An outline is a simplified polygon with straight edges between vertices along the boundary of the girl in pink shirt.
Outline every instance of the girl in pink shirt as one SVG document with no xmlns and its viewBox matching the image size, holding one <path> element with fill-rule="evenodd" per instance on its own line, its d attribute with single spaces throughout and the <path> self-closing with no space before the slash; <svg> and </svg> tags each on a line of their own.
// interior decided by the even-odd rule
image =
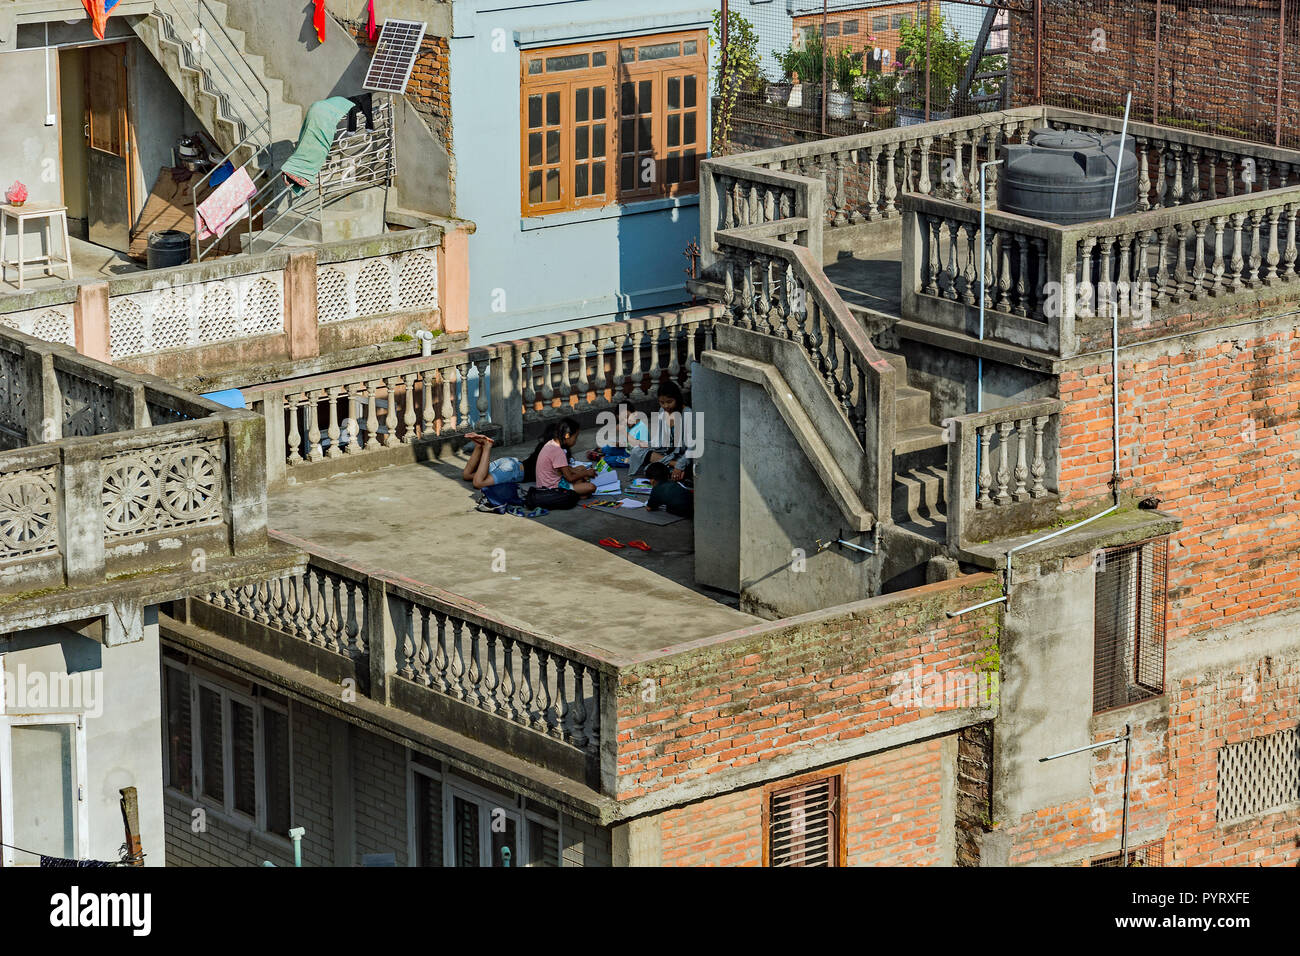
<svg viewBox="0 0 1300 956">
<path fill-rule="evenodd" d="M 536 486 L 542 489 L 571 489 L 581 497 L 590 496 L 595 490 L 595 486 L 589 479 L 595 476 L 594 470 L 587 467 L 574 467 L 569 464 L 568 450 L 576 446 L 580 424 L 570 416 L 548 426 L 541 444 L 535 452 Z"/>
</svg>

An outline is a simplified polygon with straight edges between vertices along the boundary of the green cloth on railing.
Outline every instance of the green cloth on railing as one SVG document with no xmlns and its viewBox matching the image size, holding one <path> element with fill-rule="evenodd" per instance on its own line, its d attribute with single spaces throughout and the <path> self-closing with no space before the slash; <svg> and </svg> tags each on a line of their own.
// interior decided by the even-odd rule
<svg viewBox="0 0 1300 956">
<path fill-rule="evenodd" d="M 331 149 L 339 122 L 355 105 L 346 97 L 336 96 L 312 104 L 308 109 L 299 135 L 296 149 L 283 165 L 280 172 L 293 175 L 309 182 L 315 183 Z M 296 184 L 291 186 L 293 195 L 298 196 L 305 190 Z"/>
</svg>

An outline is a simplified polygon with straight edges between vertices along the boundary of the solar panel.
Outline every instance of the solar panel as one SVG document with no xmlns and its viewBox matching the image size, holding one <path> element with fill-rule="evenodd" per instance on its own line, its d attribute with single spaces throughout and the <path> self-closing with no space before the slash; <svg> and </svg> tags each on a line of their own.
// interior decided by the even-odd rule
<svg viewBox="0 0 1300 956">
<path fill-rule="evenodd" d="M 419 52 L 426 26 L 425 22 L 391 19 L 385 19 L 363 86 L 363 90 L 399 93 L 404 92 L 414 66 L 415 59 Z"/>
</svg>

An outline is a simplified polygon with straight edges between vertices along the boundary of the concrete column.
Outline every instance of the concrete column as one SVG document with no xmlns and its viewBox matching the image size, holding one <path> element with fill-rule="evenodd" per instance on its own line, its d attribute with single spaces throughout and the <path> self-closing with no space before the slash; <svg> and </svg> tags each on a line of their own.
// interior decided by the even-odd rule
<svg viewBox="0 0 1300 956">
<path fill-rule="evenodd" d="M 111 362 L 109 303 L 108 283 L 101 282 L 79 285 L 74 310 L 75 342 L 77 351 L 90 358 L 106 362 Z"/>
<path fill-rule="evenodd" d="M 390 681 L 396 669 L 394 651 L 396 639 L 390 610 L 383 580 L 371 576 L 367 580 L 367 639 L 370 681 L 370 699 L 386 705 L 390 703 Z"/>
<path fill-rule="evenodd" d="M 468 247 L 468 233 L 460 228 L 444 231 L 437 255 L 439 306 L 443 331 L 449 333 L 469 331 L 468 307 L 469 285 Z"/>
<path fill-rule="evenodd" d="M 144 385 L 129 378 L 115 380 L 113 386 L 112 413 L 115 430 L 125 431 L 149 426 L 146 391 Z"/>
<path fill-rule="evenodd" d="M 611 828 L 612 861 L 614 867 L 656 867 L 662 865 L 662 831 L 659 815 L 629 821 Z"/>
<path fill-rule="evenodd" d="M 265 425 L 263 417 L 241 410 L 231 410 L 214 416 L 224 421 L 225 428 L 227 480 L 229 484 L 229 520 L 231 551 L 236 555 L 265 551 L 267 544 Z"/>
<path fill-rule="evenodd" d="M 265 443 L 266 480 L 268 490 L 279 488 L 286 481 L 287 463 L 287 438 L 285 424 L 284 406 L 286 394 L 286 390 L 278 390 L 271 392 L 262 392 L 261 397 L 254 402 L 254 410 L 262 415 L 265 423 Z"/>
<path fill-rule="evenodd" d="M 502 446 L 510 446 L 523 441 L 523 413 L 520 386 L 520 362 L 519 349 L 514 342 L 500 344 L 490 365 L 491 399 L 491 420 L 503 428 Z"/>
<path fill-rule="evenodd" d="M 105 553 L 102 480 L 100 468 L 101 441 L 94 438 L 73 438 L 63 446 L 59 523 L 60 533 L 60 549 L 63 556 L 67 584 L 72 587 L 102 582 L 105 574 Z"/>
<path fill-rule="evenodd" d="M 32 444 L 57 441 L 62 438 L 62 399 L 54 369 L 52 352 L 28 345 L 23 355 L 26 374 L 26 422 L 28 442 Z"/>
<path fill-rule="evenodd" d="M 351 729 L 349 724 L 336 718 L 329 718 L 330 760 L 332 791 L 332 823 L 333 865 L 337 867 L 350 867 L 355 865 L 355 807 L 351 763 L 350 742 Z"/>
<path fill-rule="evenodd" d="M 288 341 L 289 359 L 294 360 L 319 356 L 317 301 L 317 264 L 315 250 L 290 253 L 284 275 L 285 330 Z"/>
</svg>

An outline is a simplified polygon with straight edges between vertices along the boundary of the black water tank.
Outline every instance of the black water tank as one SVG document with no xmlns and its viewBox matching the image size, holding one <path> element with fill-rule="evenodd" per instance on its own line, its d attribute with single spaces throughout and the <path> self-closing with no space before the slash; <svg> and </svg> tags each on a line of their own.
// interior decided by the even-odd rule
<svg viewBox="0 0 1300 956">
<path fill-rule="evenodd" d="M 1011 144 L 1002 147 L 1003 168 L 999 170 L 998 207 L 1001 211 L 1062 224 L 1072 224 L 1109 218 L 1120 140 L 1120 135 L 1068 130 L 1037 129 L 1030 132 L 1029 145 Z M 1136 209 L 1138 172 L 1132 137 L 1128 137 L 1124 153 L 1115 215 L 1128 214 Z"/>
<path fill-rule="evenodd" d="M 190 245 L 191 241 L 189 234 L 176 230 L 152 231 L 148 237 L 146 256 L 148 269 L 155 269 L 177 266 L 189 262 L 191 257 Z"/>
</svg>

